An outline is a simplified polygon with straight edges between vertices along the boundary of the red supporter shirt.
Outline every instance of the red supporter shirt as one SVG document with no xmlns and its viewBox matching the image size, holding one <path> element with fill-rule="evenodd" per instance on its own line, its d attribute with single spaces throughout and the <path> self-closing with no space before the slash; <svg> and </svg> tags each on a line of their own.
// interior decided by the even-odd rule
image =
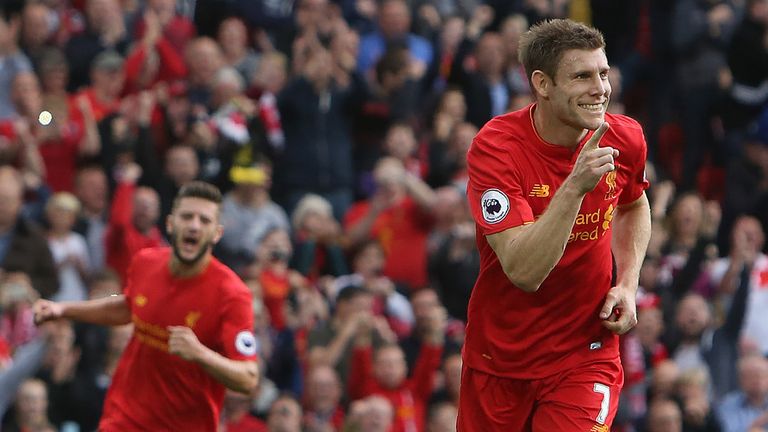
<svg viewBox="0 0 768 432">
<path fill-rule="evenodd" d="M 132 222 L 133 204 L 133 198 L 135 190 L 135 185 L 121 182 L 116 188 L 110 212 L 110 221 L 105 237 L 105 247 L 107 265 L 119 274 L 124 285 L 127 283 L 127 271 L 133 257 L 141 250 L 145 248 L 162 246 L 165 242 L 158 228 L 154 227 L 145 235 L 138 230 Z"/>
<path fill-rule="evenodd" d="M 266 269 L 259 274 L 259 281 L 262 287 L 263 296 L 262 297 L 263 302 L 269 313 L 270 317 L 270 325 L 275 329 L 279 331 L 284 330 L 287 324 L 285 312 L 286 300 L 290 294 L 291 288 L 288 276 L 288 272 L 281 274 L 275 272 L 269 269 Z"/>
<path fill-rule="evenodd" d="M 394 281 L 407 284 L 410 289 L 414 290 L 424 287 L 428 283 L 427 266 L 427 237 L 433 225 L 433 219 L 429 214 L 421 209 L 409 196 L 399 203 L 378 215 L 371 228 L 371 237 L 377 239 L 384 250 L 386 257 L 384 274 Z M 370 211 L 370 201 L 365 201 L 353 205 L 346 214 L 344 224 L 346 228 L 352 226 Z"/>
<path fill-rule="evenodd" d="M 423 344 L 411 376 L 397 388 L 393 389 L 386 388 L 380 385 L 374 376 L 373 369 L 373 349 L 369 347 L 354 347 L 348 387 L 350 399 L 359 399 L 372 395 L 384 396 L 393 406 L 395 417 L 391 432 L 421 432 L 425 430 L 425 421 L 427 417 L 427 407 L 433 388 L 434 375 L 440 366 L 443 347 Z"/>
<path fill-rule="evenodd" d="M 216 431 L 225 388 L 196 364 L 168 353 L 168 326 L 190 326 L 199 340 L 209 348 L 232 360 L 256 360 L 256 341 L 252 333 L 253 325 L 252 300 L 250 291 L 230 269 L 214 259 L 200 275 L 188 278 L 174 278 L 169 271 L 170 248 L 153 248 L 140 251 L 132 263 L 125 294 L 134 326 L 134 333 L 119 363 L 107 395 L 99 430 L 104 432 L 139 430 L 166 431 Z"/>
<path fill-rule="evenodd" d="M 45 165 L 46 181 L 53 191 L 73 191 L 76 166 L 80 153 L 81 143 L 85 136 L 85 131 L 82 123 L 71 119 L 80 114 L 70 101 L 69 120 L 58 126 L 59 139 L 50 139 L 40 142 L 38 149 Z"/>
<path fill-rule="evenodd" d="M 611 238 L 611 223 L 616 206 L 637 201 L 649 184 L 644 177 L 646 145 L 640 125 L 629 117 L 605 114 L 610 127 L 601 140 L 601 146 L 610 146 L 619 150 L 615 171 L 604 176 L 593 191 L 585 196 L 563 255 L 536 293 L 526 293 L 509 282 L 485 236 L 533 222 L 545 211 L 554 194 L 569 174 L 582 147 L 591 135 L 586 136 L 575 151 L 546 143 L 538 135 L 533 126 L 533 104 L 523 109 L 494 118 L 477 134 L 468 154 L 469 183 L 467 188 L 469 204 L 476 223 L 477 244 L 481 257 L 481 269 L 470 299 L 464 356 L 467 366 L 489 374 L 516 379 L 542 378 L 593 360 L 618 358 L 618 337 L 603 327 L 598 315 L 611 284 L 612 269 Z"/>
</svg>

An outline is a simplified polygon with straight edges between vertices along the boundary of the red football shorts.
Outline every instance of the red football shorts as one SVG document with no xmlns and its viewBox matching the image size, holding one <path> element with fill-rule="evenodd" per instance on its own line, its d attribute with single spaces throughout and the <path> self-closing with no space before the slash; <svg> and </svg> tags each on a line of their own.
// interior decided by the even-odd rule
<svg viewBox="0 0 768 432">
<path fill-rule="evenodd" d="M 591 363 L 541 379 L 529 380 L 503 378 L 477 371 L 465 366 L 462 372 L 459 401 L 458 432 L 555 432 L 559 431 L 578 432 L 608 432 L 616 413 L 624 377 L 620 359 Z"/>
</svg>

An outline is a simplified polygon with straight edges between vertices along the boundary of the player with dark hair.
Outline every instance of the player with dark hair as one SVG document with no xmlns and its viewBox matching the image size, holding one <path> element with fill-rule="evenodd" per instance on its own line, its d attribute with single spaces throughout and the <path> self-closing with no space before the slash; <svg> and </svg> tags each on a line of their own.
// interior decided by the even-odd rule
<svg viewBox="0 0 768 432">
<path fill-rule="evenodd" d="M 41 300 L 34 305 L 36 323 L 62 318 L 104 325 L 134 324 L 134 332 L 114 375 L 105 403 L 99 431 L 154 430 L 217 430 L 225 388 L 245 393 L 252 392 L 258 381 L 251 293 L 236 274 L 211 256 L 211 250 L 222 234 L 219 216 L 222 197 L 218 189 L 204 182 L 191 182 L 179 190 L 166 226 L 172 247 L 142 249 L 134 258 L 129 269 L 124 294 L 90 301 L 57 303 Z"/>
<path fill-rule="evenodd" d="M 616 412 L 623 377 L 617 338 L 637 324 L 635 300 L 640 267 L 650 235 L 650 217 L 644 173 L 646 145 L 640 125 L 629 117 L 606 114 L 611 92 L 603 35 L 593 28 L 564 19 L 540 22 L 521 37 L 519 50 L 536 102 L 524 108 L 492 119 L 478 133 L 468 154 L 468 199 L 476 223 L 477 243 L 481 256 L 481 269 L 469 303 L 458 421 L 458 431 L 608 431 Z"/>
</svg>

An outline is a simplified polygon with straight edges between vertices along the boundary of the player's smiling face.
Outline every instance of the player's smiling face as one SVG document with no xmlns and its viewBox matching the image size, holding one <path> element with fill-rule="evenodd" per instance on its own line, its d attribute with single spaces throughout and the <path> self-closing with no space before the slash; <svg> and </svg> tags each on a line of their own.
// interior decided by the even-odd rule
<svg viewBox="0 0 768 432">
<path fill-rule="evenodd" d="M 604 122 L 604 118 L 611 94 L 611 88 L 608 78 L 609 66 L 604 52 L 601 48 L 594 50 L 570 50 L 565 52 L 560 61 L 557 73 L 548 95 L 552 109 L 560 121 L 574 128 L 595 130 Z"/>
<path fill-rule="evenodd" d="M 167 226 L 175 255 L 182 263 L 190 265 L 196 263 L 208 253 L 213 245 L 221 238 L 222 228 L 219 222 L 219 209 L 216 203 L 201 198 L 187 197 L 181 199 L 168 219 Z"/>
</svg>

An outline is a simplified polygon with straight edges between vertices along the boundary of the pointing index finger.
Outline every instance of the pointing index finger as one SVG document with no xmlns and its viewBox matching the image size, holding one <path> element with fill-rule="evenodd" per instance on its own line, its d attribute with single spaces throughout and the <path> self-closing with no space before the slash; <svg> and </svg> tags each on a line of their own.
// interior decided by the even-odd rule
<svg viewBox="0 0 768 432">
<path fill-rule="evenodd" d="M 590 138 L 583 148 L 586 149 L 595 149 L 599 147 L 599 143 L 605 133 L 609 128 L 609 123 L 603 122 L 594 133 Z"/>
</svg>

